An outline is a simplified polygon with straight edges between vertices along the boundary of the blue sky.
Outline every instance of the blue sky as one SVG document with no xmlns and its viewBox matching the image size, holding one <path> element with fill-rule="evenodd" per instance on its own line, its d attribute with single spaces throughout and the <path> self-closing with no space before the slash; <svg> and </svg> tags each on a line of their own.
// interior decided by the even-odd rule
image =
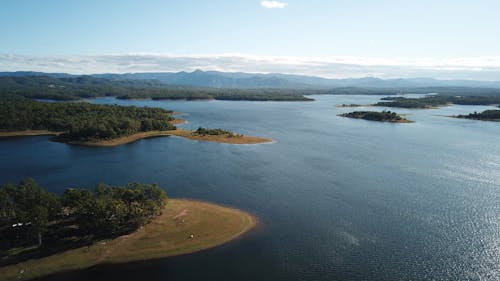
<svg viewBox="0 0 500 281">
<path fill-rule="evenodd" d="M 158 56 L 162 58 L 176 56 L 194 59 L 198 56 L 220 57 L 225 56 L 237 57 L 243 66 L 248 59 L 255 63 L 255 57 L 266 57 L 268 62 L 277 57 L 299 64 L 305 60 L 337 62 L 338 58 L 351 58 L 347 64 L 360 65 L 359 60 L 369 65 L 427 67 L 435 69 L 437 64 L 449 72 L 466 68 L 478 75 L 479 68 L 484 68 L 486 77 L 491 76 L 492 65 L 497 72 L 500 62 L 500 1 L 492 0 L 398 0 L 296 0 L 270 1 L 250 0 L 162 1 L 132 0 L 108 1 L 0 0 L 0 70 L 11 70 L 14 66 L 23 69 L 31 65 L 25 65 L 30 59 L 42 61 L 47 58 L 60 58 L 60 67 L 64 69 L 62 60 L 66 60 L 66 65 L 83 58 L 94 60 L 103 56 L 120 56 L 127 65 L 126 55 L 142 55 L 151 60 Z M 387 74 L 374 69 L 358 75 L 370 74 L 383 76 Z M 93 69 L 86 68 L 79 72 L 107 71 L 98 66 Z M 334 76 L 339 74 L 322 68 L 323 76 Z M 224 65 L 220 63 L 213 69 L 224 70 Z M 152 71 L 176 70 L 156 67 Z M 123 71 L 118 65 L 108 71 Z M 198 68 L 211 68 L 202 62 Z M 249 71 L 260 72 L 254 67 L 249 67 Z M 280 72 L 297 72 L 292 68 Z M 318 74 L 314 70 L 304 74 Z M 33 66 L 40 68 L 40 62 Z M 137 71 L 147 70 L 139 67 Z M 197 67 L 190 64 L 187 68 Z"/>
</svg>

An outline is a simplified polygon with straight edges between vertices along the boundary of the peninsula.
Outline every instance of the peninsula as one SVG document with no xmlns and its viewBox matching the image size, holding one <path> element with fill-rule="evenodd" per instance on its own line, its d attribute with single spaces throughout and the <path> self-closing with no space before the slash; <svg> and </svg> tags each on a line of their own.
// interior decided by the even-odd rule
<svg viewBox="0 0 500 281">
<path fill-rule="evenodd" d="M 493 121 L 500 122 L 500 110 L 486 110 L 480 113 L 477 112 L 471 113 L 467 115 L 463 115 L 451 116 L 457 118 L 470 119 L 486 121 Z"/>
<path fill-rule="evenodd" d="M 122 187 L 97 186 L 94 192 L 84 189 L 68 189 L 61 198 L 44 191 L 31 180 L 26 180 L 17 185 L 0 185 L 0 191 L 6 192 L 29 189 L 40 192 L 43 199 L 33 203 L 31 208 L 46 209 L 49 217 L 30 225 L 16 223 L 9 224 L 21 218 L 10 218 L 9 223 L 2 223 L 2 245 L 11 245 L 10 249 L 3 250 L 0 267 L 0 280 L 24 280 L 66 271 L 79 270 L 106 263 L 119 263 L 168 257 L 190 253 L 218 246 L 241 236 L 257 225 L 257 219 L 244 211 L 204 202 L 182 199 L 166 199 L 164 193 L 158 186 L 152 185 L 132 184 Z M 98 219 L 89 220 L 86 216 L 87 211 L 102 213 Z M 18 233 L 26 232 L 22 240 L 14 238 L 14 232 Z M 57 215 L 57 210 L 62 210 L 67 215 L 63 218 Z M 131 194 L 144 194 L 131 198 Z M 117 204 L 124 204 L 119 208 L 115 208 Z M 39 241 L 38 245 L 33 245 L 34 241 Z"/>
<path fill-rule="evenodd" d="M 184 123 L 184 119 L 176 119 L 172 117 L 175 113 L 166 109 L 129 106 L 107 105 L 97 105 L 80 102 L 76 103 L 48 103 L 35 101 L 22 98 L 0 99 L 0 137 L 47 135 L 55 135 L 51 140 L 72 144 L 92 146 L 116 146 L 136 141 L 140 139 L 164 136 L 177 136 L 195 140 L 236 144 L 252 144 L 268 142 L 273 140 L 263 138 L 246 136 L 219 129 L 203 129 L 204 132 L 179 129 L 174 125 Z"/>
<path fill-rule="evenodd" d="M 386 122 L 397 123 L 410 123 L 415 122 L 409 120 L 394 112 L 388 111 L 377 112 L 373 111 L 357 111 L 348 113 L 340 114 L 338 116 L 358 119 L 362 119 L 372 121 Z"/>
</svg>

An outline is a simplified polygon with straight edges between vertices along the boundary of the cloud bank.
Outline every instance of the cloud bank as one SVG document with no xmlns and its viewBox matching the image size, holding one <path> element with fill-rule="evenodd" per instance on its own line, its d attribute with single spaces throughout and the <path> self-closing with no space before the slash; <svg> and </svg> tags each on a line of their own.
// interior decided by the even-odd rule
<svg viewBox="0 0 500 281">
<path fill-rule="evenodd" d="M 262 56 L 238 54 L 203 55 L 142 54 L 107 55 L 57 56 L 33 56 L 10 54 L 0 54 L 0 71 L 25 71 L 62 72 L 74 74 L 109 73 L 152 72 L 164 72 L 193 71 L 197 69 L 234 72 L 269 73 L 280 73 L 316 76 L 328 78 L 355 78 L 364 77 L 395 78 L 428 77 L 443 79 L 500 80 L 500 56 L 464 58 L 445 58 L 441 59 L 431 58 L 378 58 L 356 57 L 300 57 L 278 56 Z"/>
<path fill-rule="evenodd" d="M 271 9 L 272 8 L 285 8 L 288 4 L 284 2 L 274 1 L 261 1 L 260 3 L 263 7 Z"/>
</svg>

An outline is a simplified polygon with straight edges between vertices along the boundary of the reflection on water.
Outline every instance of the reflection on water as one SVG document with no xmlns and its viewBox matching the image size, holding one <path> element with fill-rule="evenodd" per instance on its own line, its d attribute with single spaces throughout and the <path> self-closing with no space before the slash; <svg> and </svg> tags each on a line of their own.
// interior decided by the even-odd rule
<svg viewBox="0 0 500 281">
<path fill-rule="evenodd" d="M 381 98 L 374 96 L 318 96 L 316 102 L 243 102 L 215 101 L 209 102 L 121 101 L 110 98 L 93 100 L 98 103 L 116 103 L 130 105 L 163 107 L 187 113 L 186 128 L 219 127 L 245 134 L 266 137 L 276 140 L 273 144 L 241 146 L 199 142 L 176 138 L 153 138 L 114 148 L 92 148 L 73 146 L 47 141 L 47 137 L 37 137 L 0 140 L 0 182 L 20 180 L 25 177 L 32 177 L 56 193 L 67 187 L 92 186 L 99 182 L 122 184 L 132 181 L 158 183 L 166 188 L 169 196 L 194 198 L 235 206 L 256 214 L 261 220 L 260 228 L 246 237 L 221 247 L 187 256 L 122 265 L 107 265 L 80 272 L 52 276 L 46 280 L 345 280 L 499 280 L 500 248 L 500 123 L 447 118 L 446 116 L 484 110 L 485 106 L 456 106 L 427 110 L 397 109 L 417 123 L 407 124 L 390 124 L 342 118 L 336 115 L 356 109 L 334 107 L 343 103 L 369 104 Z"/>
</svg>

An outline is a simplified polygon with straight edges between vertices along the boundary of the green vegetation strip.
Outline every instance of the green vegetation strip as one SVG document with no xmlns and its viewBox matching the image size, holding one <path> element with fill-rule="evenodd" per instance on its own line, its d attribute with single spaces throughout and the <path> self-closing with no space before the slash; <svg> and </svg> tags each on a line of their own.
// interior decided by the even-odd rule
<svg viewBox="0 0 500 281">
<path fill-rule="evenodd" d="M 142 99 L 165 100 L 237 100 L 260 101 L 311 101 L 314 99 L 304 97 L 304 90 L 282 89 L 231 89 L 215 88 L 193 87 L 181 87 L 164 85 L 154 80 L 132 80 L 120 81 L 94 77 L 90 76 L 81 76 L 69 78 L 57 78 L 45 76 L 31 76 L 21 77 L 7 76 L 5 77 L 0 77 L 0 94 L 12 96 L 40 99 L 67 100 L 78 100 L 82 98 L 89 98 L 111 96 L 115 96 L 120 99 Z"/>
<path fill-rule="evenodd" d="M 169 199 L 163 214 L 133 233 L 110 240 L 100 241 L 90 246 L 86 246 L 39 259 L 30 260 L 17 264 L 0 268 L 0 280 L 15 280 L 32 278 L 64 271 L 83 269 L 96 265 L 106 263 L 121 263 L 133 261 L 167 257 L 190 253 L 214 247 L 235 239 L 254 227 L 257 223 L 256 219 L 248 213 L 234 209 L 203 202 L 180 199 Z"/>
</svg>

